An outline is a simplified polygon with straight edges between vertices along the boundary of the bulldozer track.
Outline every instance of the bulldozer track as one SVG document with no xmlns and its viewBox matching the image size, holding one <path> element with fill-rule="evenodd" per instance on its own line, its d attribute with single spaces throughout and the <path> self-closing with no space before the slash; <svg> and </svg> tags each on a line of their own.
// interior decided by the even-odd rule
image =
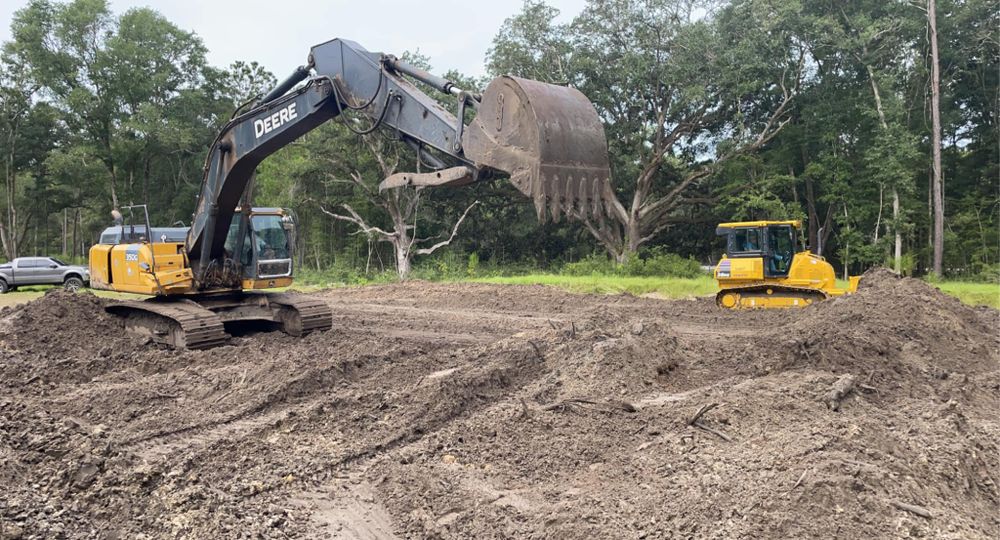
<svg viewBox="0 0 1000 540">
<path fill-rule="evenodd" d="M 729 288 L 719 291 L 716 296 L 716 304 L 720 307 L 728 309 L 734 309 L 752 307 L 743 305 L 743 300 L 749 298 L 762 298 L 795 297 L 806 301 L 805 305 L 828 299 L 831 296 L 824 291 L 807 287 L 800 287 L 765 283 L 757 285 Z M 736 292 L 740 296 L 735 306 L 727 308 L 722 302 L 723 296 Z"/>
<path fill-rule="evenodd" d="M 148 301 L 126 301 L 106 306 L 107 312 L 127 317 L 126 326 L 132 325 L 134 330 L 144 325 L 149 336 L 155 341 L 180 348 L 195 349 L 203 349 L 225 344 L 229 338 L 222 321 L 215 313 L 190 301 L 182 300 L 166 302 L 152 300 Z"/>
</svg>

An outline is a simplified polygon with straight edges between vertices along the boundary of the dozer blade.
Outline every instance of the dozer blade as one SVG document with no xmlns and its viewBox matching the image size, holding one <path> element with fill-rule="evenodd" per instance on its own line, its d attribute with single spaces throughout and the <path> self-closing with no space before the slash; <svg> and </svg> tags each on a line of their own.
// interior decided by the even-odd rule
<svg viewBox="0 0 1000 540">
<path fill-rule="evenodd" d="M 538 218 L 544 222 L 547 215 L 557 222 L 561 214 L 585 220 L 602 218 L 603 213 L 610 210 L 610 171 L 606 138 L 602 124 L 592 103 L 579 90 L 510 76 L 493 79 L 483 94 L 477 115 L 465 132 L 462 139 L 465 155 L 477 163 L 509 174 L 511 182 L 523 193 L 533 199 Z"/>
</svg>

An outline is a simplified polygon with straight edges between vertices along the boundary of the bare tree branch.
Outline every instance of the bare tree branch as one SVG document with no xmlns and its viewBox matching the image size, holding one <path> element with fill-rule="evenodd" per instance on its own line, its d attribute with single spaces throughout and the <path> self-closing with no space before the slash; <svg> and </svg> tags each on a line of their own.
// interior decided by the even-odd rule
<svg viewBox="0 0 1000 540">
<path fill-rule="evenodd" d="M 352 223 L 358 226 L 361 232 L 367 235 L 376 234 L 386 241 L 390 241 L 398 235 L 394 232 L 391 233 L 380 228 L 368 225 L 360 215 L 348 204 L 341 205 L 351 216 L 347 216 L 330 211 L 320 204 L 319 208 L 323 213 L 335 219 Z"/>
<path fill-rule="evenodd" d="M 429 255 L 439 248 L 449 245 L 454 238 L 460 225 L 464 220 L 471 209 L 480 203 L 479 201 L 475 201 L 465 210 L 459 219 L 455 224 L 448 240 L 440 242 L 428 248 L 421 248 L 413 251 L 413 255 Z"/>
<path fill-rule="evenodd" d="M 675 206 L 674 203 L 678 201 L 683 191 L 694 182 L 711 174 L 714 170 L 714 166 L 704 166 L 690 173 L 669 192 L 662 197 L 648 204 L 639 211 L 638 216 L 640 220 L 645 222 L 656 221 L 667 211 Z"/>
</svg>

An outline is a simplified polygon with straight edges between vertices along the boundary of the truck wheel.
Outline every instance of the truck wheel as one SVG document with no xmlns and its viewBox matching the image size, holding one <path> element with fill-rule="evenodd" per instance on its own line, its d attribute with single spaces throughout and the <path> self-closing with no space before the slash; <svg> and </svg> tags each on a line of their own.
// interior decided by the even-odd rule
<svg viewBox="0 0 1000 540">
<path fill-rule="evenodd" d="M 80 278 L 74 277 L 70 277 L 65 280 L 64 285 L 64 289 L 68 291 L 75 292 L 83 287 L 83 282 Z"/>
<path fill-rule="evenodd" d="M 9 286 L 6 282 L 7 281 L 0 280 L 0 294 L 4 294 L 10 291 L 11 288 Z"/>
</svg>

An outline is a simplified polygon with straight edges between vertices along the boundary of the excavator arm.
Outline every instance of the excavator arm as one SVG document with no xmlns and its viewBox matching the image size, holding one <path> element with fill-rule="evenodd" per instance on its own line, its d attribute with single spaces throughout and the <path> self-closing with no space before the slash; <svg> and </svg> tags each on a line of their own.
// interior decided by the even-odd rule
<svg viewBox="0 0 1000 540">
<path fill-rule="evenodd" d="M 333 103 L 334 91 L 330 80 L 317 79 L 289 93 L 273 99 L 229 121 L 214 142 L 206 162 L 202 188 L 186 244 L 187 252 L 200 287 L 232 287 L 241 280 L 241 275 L 235 271 L 225 271 L 231 266 L 224 264 L 226 239 L 234 213 L 258 164 L 268 156 L 336 115 L 337 109 Z"/>
<path fill-rule="evenodd" d="M 381 187 L 460 185 L 505 174 L 521 192 L 533 198 L 539 218 L 564 216 L 580 219 L 600 219 L 611 196 L 606 142 L 602 125 L 591 103 L 578 90 L 514 77 L 501 77 L 491 82 L 481 96 L 464 91 L 449 80 L 434 76 L 393 56 L 370 52 L 354 42 L 337 39 L 312 47 L 308 64 L 295 70 L 249 110 L 238 114 L 221 129 L 206 159 L 202 189 L 186 245 L 199 289 L 236 286 L 241 276 L 226 263 L 225 242 L 232 218 L 260 161 L 325 122 L 351 109 L 371 119 L 364 129 L 347 120 L 346 125 L 359 134 L 383 128 L 411 147 L 429 171 L 397 173 L 384 181 Z M 423 92 L 408 77 L 455 97 L 454 113 Z M 468 108 L 478 112 L 468 125 L 463 119 Z"/>
</svg>

